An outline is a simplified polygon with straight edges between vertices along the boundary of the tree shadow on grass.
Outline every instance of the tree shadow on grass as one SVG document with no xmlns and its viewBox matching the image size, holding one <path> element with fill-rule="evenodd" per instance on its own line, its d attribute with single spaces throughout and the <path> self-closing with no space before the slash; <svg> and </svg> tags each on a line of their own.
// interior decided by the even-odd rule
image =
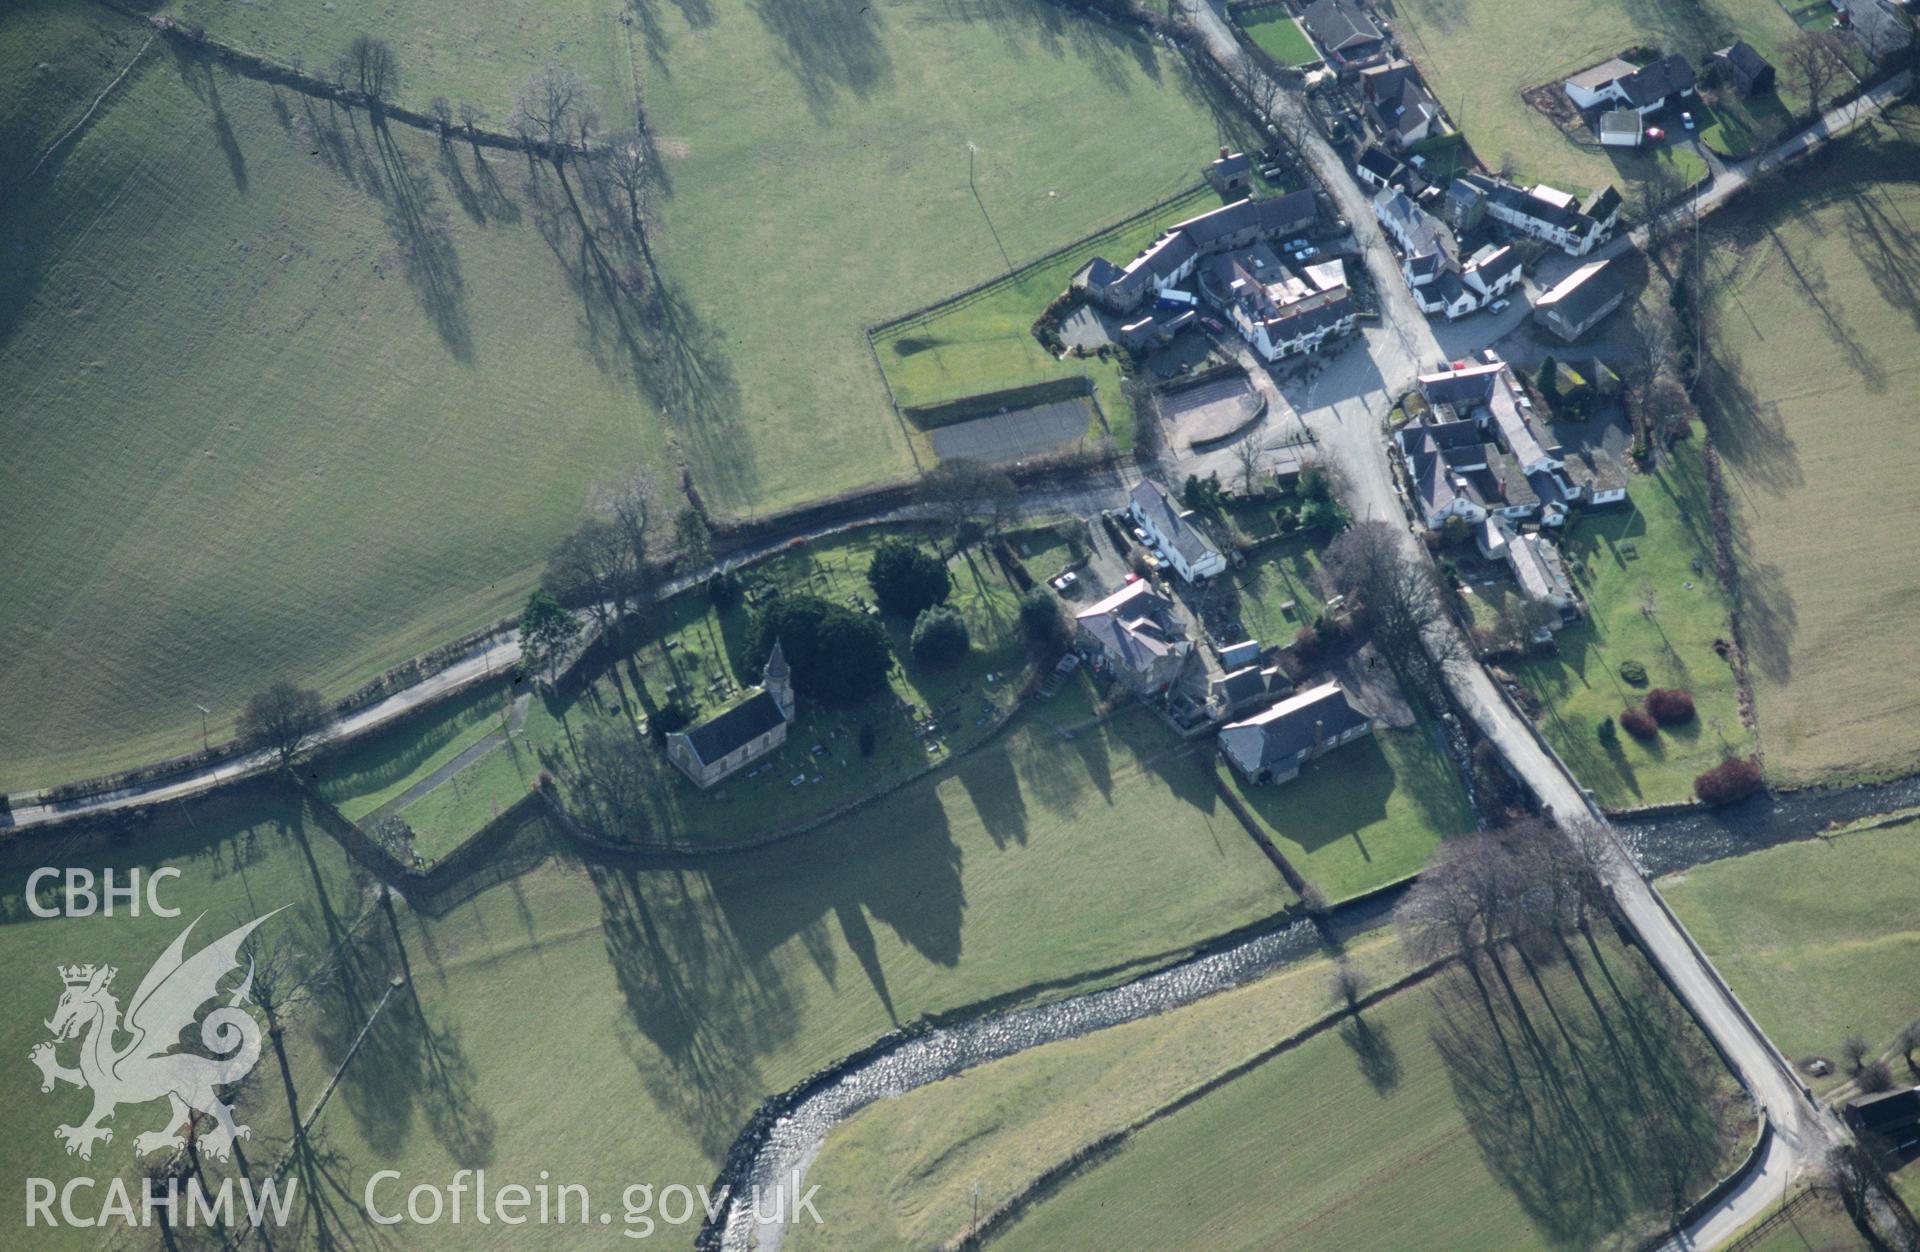
<svg viewBox="0 0 1920 1252">
<path fill-rule="evenodd" d="M 1542 978 L 1534 960 L 1508 953 L 1480 965 L 1494 973 L 1477 987 L 1466 972 L 1455 971 L 1434 980 L 1432 1036 L 1462 1114 L 1491 1173 L 1509 1189 L 1544 1239 L 1559 1247 L 1598 1247 L 1630 1224 L 1665 1217 L 1710 1184 L 1724 1152 L 1714 1086 L 1718 1065 L 1664 989 L 1634 970 L 1623 987 L 1611 977 L 1590 980 L 1587 968 Z"/>
<path fill-rule="evenodd" d="M 785 47 L 780 60 L 796 78 L 816 119 L 824 119 L 845 93 L 861 100 L 892 82 L 892 61 L 883 39 L 880 7 L 865 0 L 748 0 L 753 13 Z"/>
<path fill-rule="evenodd" d="M 246 159 L 224 109 L 218 83 L 215 78 L 212 59 L 176 45 L 170 45 L 181 80 L 191 93 L 207 108 L 215 139 L 223 154 L 236 187 L 244 195 L 249 191 L 249 177 Z"/>
<path fill-rule="evenodd" d="M 1338 1029 L 1338 1036 L 1353 1054 L 1362 1075 L 1378 1094 L 1385 1095 L 1397 1087 L 1401 1079 L 1402 1065 L 1386 1026 L 1371 1024 L 1357 1011 Z"/>
<path fill-rule="evenodd" d="M 382 182 L 386 188 L 384 222 L 402 254 L 404 273 L 443 342 L 456 360 L 469 365 L 473 358 L 473 342 L 464 281 L 445 210 L 438 205 L 429 177 L 416 170 L 395 140 L 384 118 L 376 114 L 371 124 Z"/>
</svg>

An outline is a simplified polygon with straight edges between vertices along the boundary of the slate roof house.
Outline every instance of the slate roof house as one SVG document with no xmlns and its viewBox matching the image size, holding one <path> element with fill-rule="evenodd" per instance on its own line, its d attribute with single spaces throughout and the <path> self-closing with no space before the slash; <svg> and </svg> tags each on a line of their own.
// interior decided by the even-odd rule
<svg viewBox="0 0 1920 1252">
<path fill-rule="evenodd" d="M 1534 320 L 1567 343 L 1578 339 L 1622 304 L 1626 295 L 1625 286 L 1609 267 L 1609 261 L 1586 262 L 1536 300 L 1533 312 Z"/>
<path fill-rule="evenodd" d="M 1123 267 L 1096 256 L 1071 278 L 1072 288 L 1116 315 L 1132 313 L 1149 299 L 1187 278 L 1201 259 L 1269 239 L 1302 232 L 1312 226 L 1318 215 L 1317 203 L 1311 190 L 1303 190 L 1283 196 L 1260 199 L 1244 199 L 1175 224 Z"/>
<path fill-rule="evenodd" d="M 1360 82 L 1363 107 L 1376 132 L 1392 147 L 1403 148 L 1447 132 L 1443 111 L 1410 62 L 1397 60 L 1361 71 Z"/>
<path fill-rule="evenodd" d="M 1524 189 L 1502 180 L 1478 174 L 1468 174 L 1455 181 L 1467 187 L 1457 194 L 1450 188 L 1448 198 L 1449 207 L 1483 204 L 1485 214 L 1523 234 L 1554 244 L 1570 256 L 1583 256 L 1611 237 L 1618 223 L 1622 199 L 1610 185 L 1580 203 L 1572 195 L 1542 184 Z"/>
<path fill-rule="evenodd" d="M 1536 519 L 1546 525 L 1561 525 L 1575 506 L 1605 504 L 1626 498 L 1625 472 L 1602 454 L 1591 453 L 1569 461 L 1559 447 L 1544 445 L 1531 419 L 1531 405 L 1506 365 L 1499 361 L 1421 376 L 1418 384 L 1432 411 L 1426 421 L 1405 425 L 1395 434 L 1410 482 L 1415 510 L 1431 529 L 1456 516 L 1476 525 L 1493 513 L 1513 521 Z"/>
<path fill-rule="evenodd" d="M 1845 1120 L 1858 1132 L 1873 1135 L 1881 1140 L 1892 1153 L 1899 1155 L 1920 1146 L 1920 1088 L 1910 1087 L 1850 1100 L 1844 1107 Z"/>
<path fill-rule="evenodd" d="M 1443 313 L 1451 320 L 1486 307 L 1523 280 L 1522 258 L 1514 247 L 1484 247 L 1463 265 L 1459 260 L 1457 242 L 1449 229 L 1413 202 L 1402 190 L 1389 187 L 1375 194 L 1372 205 L 1382 225 L 1402 248 L 1402 276 L 1423 313 Z"/>
<path fill-rule="evenodd" d="M 1144 579 L 1132 582 L 1076 615 L 1076 635 L 1080 648 L 1091 657 L 1104 661 L 1127 686 L 1139 693 L 1150 694 L 1166 690 L 1178 678 L 1193 648 L 1174 613 L 1172 602 L 1155 591 Z"/>
<path fill-rule="evenodd" d="M 1131 490 L 1129 510 L 1136 523 L 1153 539 L 1159 550 L 1182 578 L 1190 583 L 1222 573 L 1228 567 L 1225 558 L 1188 519 L 1189 512 L 1181 509 L 1164 486 L 1151 479 L 1144 479 Z"/>
<path fill-rule="evenodd" d="M 1645 66 L 1637 67 L 1622 59 L 1615 58 L 1566 79 L 1562 85 L 1570 100 L 1581 109 L 1592 109 L 1615 103 L 1643 116 L 1680 103 L 1696 95 L 1696 81 L 1693 69 L 1684 56 L 1676 53 L 1664 56 Z"/>
<path fill-rule="evenodd" d="M 1877 60 L 1883 60 L 1910 47 L 1915 40 L 1912 21 L 1894 0 L 1835 0 L 1836 7 L 1841 10 L 1849 26 L 1868 53 Z"/>
<path fill-rule="evenodd" d="M 1271 249 L 1260 243 L 1252 248 L 1236 251 L 1217 258 L 1201 289 L 1216 302 L 1246 342 L 1268 362 L 1319 349 L 1331 337 L 1353 330 L 1360 313 L 1347 285 L 1344 262 L 1337 258 L 1302 267 L 1300 275 L 1290 272 Z"/>
<path fill-rule="evenodd" d="M 1349 71 L 1371 63 L 1385 56 L 1388 50 L 1386 38 L 1369 16 L 1354 0 L 1316 0 L 1303 11 L 1302 23 L 1320 47 L 1329 65 L 1340 71 Z"/>
<path fill-rule="evenodd" d="M 1218 740 L 1222 753 L 1238 772 L 1255 784 L 1286 782 L 1297 776 L 1303 764 L 1371 732 L 1370 720 L 1350 703 L 1344 690 L 1337 683 L 1329 682 L 1286 698 L 1261 713 L 1223 727 Z"/>
<path fill-rule="evenodd" d="M 1355 168 L 1355 178 L 1362 186 L 1375 191 L 1385 188 L 1402 169 L 1402 163 L 1378 146 L 1370 145 L 1357 158 Z"/>
<path fill-rule="evenodd" d="M 1205 172 L 1207 180 L 1222 195 L 1251 191 L 1251 162 L 1245 154 L 1231 152 L 1228 147 L 1223 146 L 1217 159 L 1212 162 Z"/>
<path fill-rule="evenodd" d="M 1292 684 L 1277 667 L 1247 665 L 1211 680 L 1207 705 L 1209 714 L 1216 719 L 1230 717 L 1291 689 Z"/>
<path fill-rule="evenodd" d="M 1729 82 L 1733 84 L 1743 96 L 1752 97 L 1774 91 L 1776 75 L 1775 68 L 1768 62 L 1749 44 L 1742 40 L 1713 54 L 1713 59 L 1723 70 Z"/>
<path fill-rule="evenodd" d="M 762 688 L 719 713 L 667 736 L 667 757 L 697 785 L 705 789 L 782 746 L 796 711 L 790 671 L 781 645 L 776 641 L 765 667 Z"/>
</svg>

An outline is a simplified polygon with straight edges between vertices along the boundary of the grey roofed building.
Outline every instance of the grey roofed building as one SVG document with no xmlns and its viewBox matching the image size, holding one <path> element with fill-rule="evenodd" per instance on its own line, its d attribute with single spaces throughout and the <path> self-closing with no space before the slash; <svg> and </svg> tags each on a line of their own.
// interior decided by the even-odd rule
<svg viewBox="0 0 1920 1252">
<path fill-rule="evenodd" d="M 1262 701 L 1275 693 L 1289 689 L 1291 684 L 1277 668 L 1247 665 L 1213 680 L 1209 685 L 1208 698 L 1209 711 L 1216 718 L 1231 716 Z"/>
<path fill-rule="evenodd" d="M 1856 1130 L 1875 1135 L 1897 1154 L 1920 1144 L 1920 1088 L 1909 1087 L 1851 1100 L 1844 1107 L 1845 1118 Z"/>
<path fill-rule="evenodd" d="M 1565 86 L 1571 89 L 1595 92 L 1635 72 L 1636 68 L 1633 64 L 1616 56 L 1566 79 Z"/>
<path fill-rule="evenodd" d="M 1739 40 L 1727 48 L 1715 52 L 1712 57 L 1724 70 L 1731 81 L 1743 95 L 1752 96 L 1772 91 L 1775 85 L 1775 69 L 1747 42 Z"/>
<path fill-rule="evenodd" d="M 1371 731 L 1369 718 L 1350 703 L 1346 693 L 1337 683 L 1329 682 L 1289 697 L 1260 713 L 1222 728 L 1219 739 L 1222 752 L 1245 777 L 1257 783 L 1284 782 L 1296 776 L 1304 763 Z"/>
<path fill-rule="evenodd" d="M 1223 146 L 1220 150 L 1220 156 L 1209 165 L 1206 172 L 1207 179 L 1223 195 L 1251 188 L 1251 160 L 1243 153 L 1236 153 Z"/>
<path fill-rule="evenodd" d="M 1580 213 L 1604 228 L 1616 219 L 1624 203 L 1623 198 L 1614 185 L 1609 184 L 1592 192 L 1580 206 Z"/>
<path fill-rule="evenodd" d="M 1073 276 L 1072 286 L 1114 313 L 1132 312 L 1153 294 L 1188 274 L 1197 258 L 1281 235 L 1298 233 L 1313 225 L 1319 208 L 1310 188 L 1280 197 L 1243 199 L 1173 225 L 1125 266 L 1117 266 L 1101 257 L 1094 257 Z"/>
<path fill-rule="evenodd" d="M 1247 640 L 1219 649 L 1220 664 L 1227 670 L 1236 670 L 1253 664 L 1259 657 L 1261 649 L 1259 642 L 1254 640 Z"/>
<path fill-rule="evenodd" d="M 703 762 L 717 761 L 785 722 L 785 718 L 774 696 L 762 689 L 719 713 L 685 730 L 686 738 Z"/>
<path fill-rule="evenodd" d="M 1584 264 L 1538 299 L 1534 308 L 1534 319 L 1565 341 L 1571 342 L 1585 333 L 1622 303 L 1626 294 L 1625 286 L 1613 272 L 1605 260 Z"/>
<path fill-rule="evenodd" d="M 1598 119 L 1597 130 L 1601 144 L 1605 146 L 1638 146 L 1643 139 L 1644 129 L 1642 116 L 1634 110 L 1621 108 L 1605 111 Z"/>
<path fill-rule="evenodd" d="M 1142 479 L 1130 492 L 1131 511 L 1138 522 L 1159 544 L 1164 554 L 1180 575 L 1189 581 L 1209 577 L 1226 569 L 1224 558 L 1211 542 L 1192 525 L 1164 486 L 1152 479 Z"/>
<path fill-rule="evenodd" d="M 1348 65 L 1368 59 L 1384 51 L 1385 39 L 1379 28 L 1354 0 L 1317 0 L 1305 8 L 1301 17 L 1308 31 L 1337 65 Z"/>
<path fill-rule="evenodd" d="M 1366 102 L 1366 110 L 1376 129 L 1391 142 L 1403 146 L 1428 138 L 1432 127 L 1441 120 L 1442 112 L 1440 105 L 1417 76 L 1409 71 L 1390 86 L 1379 89 Z"/>
<path fill-rule="evenodd" d="M 1370 145 L 1361 153 L 1356 162 L 1356 168 L 1363 182 L 1377 189 L 1384 187 L 1404 168 L 1398 160 L 1376 145 Z"/>
<path fill-rule="evenodd" d="M 1135 690 L 1150 691 L 1168 686 L 1178 675 L 1190 653 L 1191 645 L 1174 614 L 1172 601 L 1154 591 L 1144 578 L 1128 584 L 1074 616 L 1080 634 Z"/>
<path fill-rule="evenodd" d="M 1621 78 L 1617 84 L 1629 105 L 1644 111 L 1668 101 L 1671 97 L 1693 91 L 1696 83 L 1694 71 L 1684 55 L 1673 52 Z"/>
</svg>

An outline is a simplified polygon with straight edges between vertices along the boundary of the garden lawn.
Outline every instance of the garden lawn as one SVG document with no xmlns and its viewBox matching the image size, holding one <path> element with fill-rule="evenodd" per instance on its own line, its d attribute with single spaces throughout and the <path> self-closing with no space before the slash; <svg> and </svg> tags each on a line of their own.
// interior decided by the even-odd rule
<svg viewBox="0 0 1920 1252">
<path fill-rule="evenodd" d="M 323 755 L 307 766 L 320 795 L 355 822 L 392 802 L 486 736 L 500 730 L 503 702 L 511 698 L 509 685 L 502 682 L 481 683 L 398 724 L 356 739 L 340 750 Z"/>
<path fill-rule="evenodd" d="M 1319 62 L 1320 56 L 1297 23 L 1283 6 L 1243 11 L 1235 16 L 1245 34 L 1280 64 L 1288 66 L 1300 66 Z"/>
<path fill-rule="evenodd" d="M 908 408 L 937 404 L 983 393 L 1075 376 L 1092 378 L 1109 423 L 1123 439 L 1130 439 L 1131 413 L 1121 389 L 1122 374 L 1117 360 L 1054 358 L 1032 334 L 1032 325 L 1053 299 L 1066 291 L 1073 274 L 1097 254 L 1123 265 L 1168 225 L 1219 206 L 1219 197 L 1203 186 L 1161 209 L 1122 222 L 1095 238 L 1030 265 L 1005 280 L 914 317 L 878 328 L 872 342 L 896 403 Z"/>
<path fill-rule="evenodd" d="M 1913 903 L 1920 890 L 1920 824 L 1910 817 L 1885 827 L 1862 829 L 1827 838 L 1790 843 L 1699 866 L 1661 880 L 1660 890 L 1743 1002 L 1789 1059 L 1822 1056 L 1838 1060 L 1840 1041 L 1857 1031 L 1884 1053 L 1900 1025 L 1920 1017 L 1920 922 Z M 1841 1073 L 1811 1082 L 1828 1089 L 1846 1077 Z M 1896 1075 L 1905 1068 L 1896 1057 Z"/>
<path fill-rule="evenodd" d="M 367 1069 L 352 1097 L 331 1104 L 319 1127 L 344 1193 L 358 1198 L 372 1170 L 392 1167 L 408 1178 L 449 1177 L 456 1167 L 485 1163 L 490 1180 L 534 1182 L 540 1169 L 587 1186 L 606 1208 L 629 1182 L 710 1184 L 728 1146 L 759 1102 L 902 1023 L 990 998 L 1018 1002 L 1101 986 L 1181 955 L 1201 939 L 1271 916 L 1292 902 L 1282 881 L 1213 795 L 1203 763 L 1142 714 L 1116 730 L 1014 735 L 838 824 L 756 853 L 643 866 L 567 848 L 549 862 L 473 894 L 459 886 L 439 915 L 404 914 L 401 923 L 430 1050 L 409 1017 L 387 1046 L 429 1057 L 424 1082 L 409 1065 Z M 464 1225 L 409 1229 L 410 1244 L 452 1248 L 577 1247 L 576 1230 Z M 510 866 L 550 836 L 533 821 L 493 855 Z M 691 1227 L 668 1241 L 685 1247 Z"/>
<path fill-rule="evenodd" d="M 1377 728 L 1373 733 L 1307 764 L 1293 781 L 1266 786 L 1250 785 L 1221 759 L 1213 765 L 1218 776 L 1241 797 L 1290 864 L 1334 903 L 1417 873 L 1441 839 L 1473 828 L 1474 822 L 1453 766 L 1432 740 L 1430 729 L 1423 723 L 1406 730 Z"/>
<path fill-rule="evenodd" d="M 1613 181 L 1628 195 L 1656 159 L 1670 164 L 1689 183 L 1706 172 L 1697 154 L 1668 147 L 1657 157 L 1630 151 L 1583 148 L 1566 139 L 1554 123 L 1523 100 L 1522 91 L 1541 84 L 1556 84 L 1578 71 L 1642 43 L 1685 54 L 1699 71 L 1707 54 L 1741 37 L 1778 64 L 1777 47 L 1798 29 L 1773 0 L 1653 0 L 1645 6 L 1631 6 L 1620 0 L 1580 0 L 1544 5 L 1527 0 L 1404 0 L 1395 7 L 1395 26 L 1408 54 L 1483 161 L 1496 166 L 1510 156 L 1521 182 L 1543 181 L 1578 194 Z M 1676 115 L 1667 129 L 1682 135 Z"/>
<path fill-rule="evenodd" d="M 1334 1011 L 1327 984 L 1336 962 L 1324 955 L 1167 1013 L 1021 1053 L 874 1105 L 833 1131 L 807 1173 L 807 1184 L 820 1186 L 819 1208 L 832 1219 L 822 1226 L 798 1225 L 787 1237 L 796 1252 L 818 1248 L 938 1247 L 962 1237 L 973 1217 L 976 1186 L 980 1213 L 990 1213 L 1032 1184 L 1039 1174 L 1311 1024 Z M 1393 936 L 1382 932 L 1350 944 L 1342 957 L 1377 986 L 1405 974 L 1409 964 Z"/>
<path fill-rule="evenodd" d="M 1291 537 L 1263 546 L 1248 556 L 1245 568 L 1231 572 L 1217 584 L 1233 591 L 1233 615 L 1245 631 L 1245 636 L 1267 647 L 1288 645 L 1302 625 L 1318 617 L 1324 605 L 1313 585 L 1321 543 L 1297 533 Z"/>
<path fill-rule="evenodd" d="M 1744 1096 L 1686 1012 L 1632 952 L 1610 942 L 1596 951 L 1575 938 L 1579 975 L 1562 962 L 1539 970 L 1537 982 L 1511 953 L 1504 958 L 1515 998 L 1490 974 L 1486 1000 L 1463 973 L 1452 969 L 1363 1010 L 1361 1022 L 1318 1034 L 1149 1125 L 1046 1195 L 997 1241 L 1009 1249 L 1353 1247 L 1631 1248 L 1733 1165 L 1751 1145 L 1754 1121 Z"/>
<path fill-rule="evenodd" d="M 98 1197 L 114 1176 L 138 1184 L 134 1141 L 139 1133 L 161 1129 L 165 1104 L 123 1105 L 111 1122 L 114 1140 L 97 1145 L 91 1162 L 67 1155 L 53 1127 L 85 1120 L 92 1096 L 64 1083 L 44 1095 L 26 1054 L 49 1036 L 45 1025 L 64 989 L 56 967 L 80 963 L 112 964 L 123 1011 L 147 970 L 190 922 L 189 953 L 257 917 L 286 908 L 258 931 L 266 947 L 283 940 L 319 961 L 338 943 L 355 950 L 379 912 L 370 908 L 369 882 L 303 804 L 268 784 L 251 784 L 168 810 L 159 820 L 137 827 L 132 838 L 66 836 L 0 870 L 0 1008 L 0 1044 L 13 1062 L 7 1084 L 15 1099 L 7 1136 L 0 1136 L 0 1184 L 21 1195 L 28 1177 L 50 1178 L 58 1187 L 77 1175 L 96 1176 Z M 43 863 L 115 872 L 118 884 L 169 866 L 180 876 L 159 882 L 158 901 L 178 917 L 155 916 L 143 904 L 137 917 L 120 901 L 113 916 L 35 918 L 26 912 L 23 890 L 32 868 Z M 309 1010 L 289 1034 L 289 1054 L 303 1098 L 313 1099 L 340 1061 L 371 1004 L 334 995 Z M 291 1120 L 277 1069 L 269 1056 L 257 1068 L 255 1083 L 238 1099 L 239 1119 L 254 1131 L 242 1147 L 256 1168 L 282 1153 L 290 1137 Z M 32 1233 L 35 1248 L 98 1248 L 100 1233 L 59 1223 Z M 80 1043 L 70 1041 L 59 1048 L 60 1063 L 75 1065 Z M 41 899 L 52 907 L 60 899 L 54 886 L 43 885 Z"/>
<path fill-rule="evenodd" d="M 973 9 L 923 0 L 789 6 L 725 1 L 655 10 L 670 53 L 662 66 L 641 64 L 645 95 L 671 192 L 660 199 L 657 257 L 705 329 L 685 339 L 702 364 L 686 422 L 694 472 L 710 505 L 727 512 L 763 511 L 913 472 L 915 465 L 865 336 L 866 328 L 995 277 L 1193 185 L 1221 142 L 1235 142 L 1235 115 L 1161 46 L 1036 0 Z M 1054 292 L 1048 289 L 1019 323 L 1022 333 Z M 987 370 L 989 388 L 1028 381 Z M 1102 393 L 1110 420 L 1119 425 L 1114 398 Z"/>
<path fill-rule="evenodd" d="M 1731 636 L 1726 597 L 1716 580 L 1704 471 L 1696 443 L 1677 444 L 1663 468 L 1630 478 L 1628 504 L 1585 511 L 1557 537 L 1571 575 L 1587 601 L 1590 617 L 1557 633 L 1554 654 L 1510 663 L 1510 667 L 1543 706 L 1538 725 L 1581 782 L 1611 809 L 1690 800 L 1694 778 L 1728 756 L 1750 753 L 1754 736 L 1740 722 L 1737 677 L 1713 645 Z M 1654 687 L 1686 689 L 1697 708 L 1693 722 L 1661 729 L 1655 740 L 1642 743 L 1616 724 L 1620 713 Z M 1623 679 L 1620 667 L 1631 660 L 1645 667 L 1648 683 L 1637 688 Z M 1600 739 L 1599 723 L 1616 718 L 1614 743 Z M 1653 613 L 1644 612 L 1651 594 Z"/>
<path fill-rule="evenodd" d="M 578 224 L 550 173 L 531 185 L 524 160 L 452 145 L 223 72 L 156 46 L 58 163 L 57 176 L 0 203 L 0 369 L 13 399 L 0 423 L 14 468 L 0 541 L 9 563 L 0 627 L 12 644 L 0 666 L 0 789 L 48 785 L 201 748 L 201 704 L 221 740 L 249 695 L 277 678 L 298 681 L 338 698 L 388 667 L 515 610 L 594 485 L 619 473 L 669 465 L 669 437 L 630 368 L 598 289 L 577 287 Z"/>
<path fill-rule="evenodd" d="M 1920 608 L 1920 563 L 1896 558 L 1920 525 L 1920 499 L 1903 487 L 1920 465 L 1920 434 L 1897 416 L 1920 375 L 1920 299 L 1912 282 L 1920 257 L 1920 110 L 1905 106 L 1796 168 L 1794 178 L 1709 220 L 1708 288 L 1716 293 L 1717 359 L 1724 363 L 1702 403 L 1727 475 L 1742 590 L 1742 620 L 1765 766 L 1776 783 L 1804 783 L 1909 771 L 1920 746 L 1920 698 L 1904 678 L 1920 661 L 1912 620 Z"/>
</svg>

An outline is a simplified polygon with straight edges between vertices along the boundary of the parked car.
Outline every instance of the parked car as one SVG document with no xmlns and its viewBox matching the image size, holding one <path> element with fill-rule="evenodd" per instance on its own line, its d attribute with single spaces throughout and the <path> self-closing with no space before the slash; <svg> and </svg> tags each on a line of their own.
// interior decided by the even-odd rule
<svg viewBox="0 0 1920 1252">
<path fill-rule="evenodd" d="M 1306 260 L 1319 254 L 1319 250 L 1316 246 L 1308 245 L 1299 250 L 1296 255 L 1298 260 Z"/>
<path fill-rule="evenodd" d="M 1662 141 L 1666 138 L 1666 133 L 1662 128 L 1656 127 L 1647 127 L 1643 135 L 1647 141 L 1656 143 Z"/>
<path fill-rule="evenodd" d="M 1684 128 L 1690 131 L 1695 129 L 1696 122 L 1693 115 L 1689 110 L 1681 113 L 1681 118 Z"/>
<path fill-rule="evenodd" d="M 1142 528 L 1135 526 L 1130 528 L 1130 535 L 1136 542 L 1143 546 L 1148 546 L 1150 542 L 1146 533 Z"/>
<path fill-rule="evenodd" d="M 1509 299 L 1503 298 L 1494 302 L 1490 307 L 1491 311 L 1496 314 L 1503 312 L 1510 306 L 1511 302 Z"/>
<path fill-rule="evenodd" d="M 1217 320 L 1212 318 L 1204 317 L 1200 319 L 1204 327 L 1208 330 L 1214 333 L 1224 333 L 1225 329 L 1224 324 Z"/>
</svg>

